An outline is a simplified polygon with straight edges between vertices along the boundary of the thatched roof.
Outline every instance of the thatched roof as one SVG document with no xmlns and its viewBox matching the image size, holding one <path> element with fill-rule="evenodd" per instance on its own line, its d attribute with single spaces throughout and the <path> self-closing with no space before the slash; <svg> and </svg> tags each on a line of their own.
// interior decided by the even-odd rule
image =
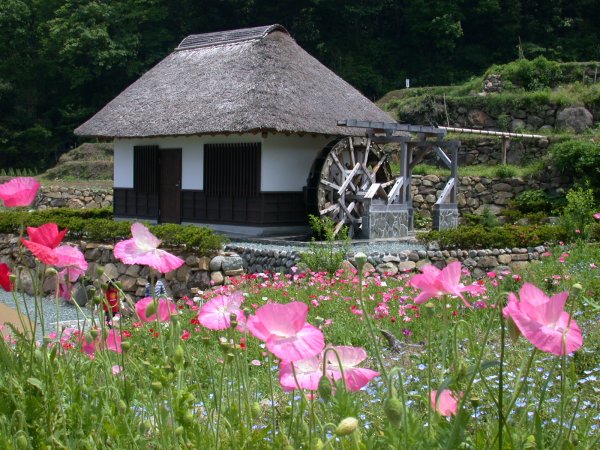
<svg viewBox="0 0 600 450">
<path fill-rule="evenodd" d="M 89 120 L 75 130 L 78 135 L 109 137 L 144 137 L 259 132 L 263 131 L 336 135 L 362 134 L 362 130 L 337 126 L 337 119 L 353 119 L 388 122 L 392 119 L 350 85 L 332 72 L 302 49 L 281 25 L 271 26 L 189 36 L 168 56 L 126 89 Z"/>
</svg>

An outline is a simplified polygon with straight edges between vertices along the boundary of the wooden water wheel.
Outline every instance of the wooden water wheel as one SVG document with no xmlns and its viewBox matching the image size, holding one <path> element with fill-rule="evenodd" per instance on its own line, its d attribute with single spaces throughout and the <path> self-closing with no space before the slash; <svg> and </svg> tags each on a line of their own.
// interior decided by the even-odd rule
<svg viewBox="0 0 600 450">
<path fill-rule="evenodd" d="M 339 232 L 343 226 L 348 226 L 350 237 L 355 237 L 359 235 L 367 202 L 391 203 L 398 190 L 398 184 L 396 179 L 392 177 L 388 159 L 390 154 L 385 152 L 369 138 L 350 138 L 343 138 L 335 144 L 327 147 L 319 161 L 313 168 L 313 192 L 316 197 L 315 208 L 320 216 L 328 216 L 336 223 L 335 234 Z"/>
</svg>

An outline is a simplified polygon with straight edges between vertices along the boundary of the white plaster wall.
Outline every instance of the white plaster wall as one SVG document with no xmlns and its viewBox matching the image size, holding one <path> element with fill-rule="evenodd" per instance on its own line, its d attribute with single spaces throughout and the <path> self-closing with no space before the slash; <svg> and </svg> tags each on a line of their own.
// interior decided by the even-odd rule
<svg viewBox="0 0 600 450">
<path fill-rule="evenodd" d="M 203 175 L 204 143 L 242 143 L 261 142 L 262 146 L 261 177 L 261 191 L 301 191 L 305 184 L 311 166 L 316 156 L 331 139 L 325 137 L 273 135 L 269 134 L 265 137 L 254 134 L 240 135 L 195 136 L 185 137 L 132 139 L 119 139 L 114 142 L 114 187 L 127 188 L 133 188 L 133 146 L 158 145 L 160 149 L 177 148 L 182 148 L 182 189 L 200 190 L 204 188 Z"/>
<path fill-rule="evenodd" d="M 120 140 L 116 140 L 114 144 L 114 164 L 113 185 L 117 188 L 133 188 L 133 147 L 126 141 Z"/>
<path fill-rule="evenodd" d="M 282 191 L 300 191 L 305 186 L 310 169 L 317 155 L 332 139 L 327 137 L 273 135 L 269 134 L 262 142 L 261 187 L 261 191 L 265 192 Z"/>
</svg>

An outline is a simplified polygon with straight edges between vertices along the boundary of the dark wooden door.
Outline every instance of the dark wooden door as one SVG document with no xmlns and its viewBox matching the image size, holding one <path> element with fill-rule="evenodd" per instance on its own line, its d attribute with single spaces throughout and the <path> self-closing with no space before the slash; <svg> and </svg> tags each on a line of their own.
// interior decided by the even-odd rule
<svg viewBox="0 0 600 450">
<path fill-rule="evenodd" d="M 181 188 L 182 156 L 181 149 L 160 149 L 159 162 L 159 223 L 181 223 Z"/>
</svg>

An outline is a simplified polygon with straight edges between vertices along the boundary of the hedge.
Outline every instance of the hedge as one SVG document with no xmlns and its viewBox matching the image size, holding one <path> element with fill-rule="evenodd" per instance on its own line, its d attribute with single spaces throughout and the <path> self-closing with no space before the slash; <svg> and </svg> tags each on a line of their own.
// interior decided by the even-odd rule
<svg viewBox="0 0 600 450">
<path fill-rule="evenodd" d="M 67 228 L 69 231 L 67 237 L 75 239 L 86 239 L 91 241 L 113 243 L 130 237 L 131 221 L 114 221 L 111 209 L 78 209 L 58 208 L 40 211 L 32 211 L 4 210 L 0 215 L 0 233 L 7 233 L 18 234 L 22 228 L 29 226 L 37 227 L 46 223 L 56 223 L 59 228 Z M 205 227 L 172 224 L 150 225 L 146 224 L 153 233 L 167 245 L 182 246 L 196 249 L 202 254 L 212 254 L 221 248 L 226 238 Z"/>
</svg>

